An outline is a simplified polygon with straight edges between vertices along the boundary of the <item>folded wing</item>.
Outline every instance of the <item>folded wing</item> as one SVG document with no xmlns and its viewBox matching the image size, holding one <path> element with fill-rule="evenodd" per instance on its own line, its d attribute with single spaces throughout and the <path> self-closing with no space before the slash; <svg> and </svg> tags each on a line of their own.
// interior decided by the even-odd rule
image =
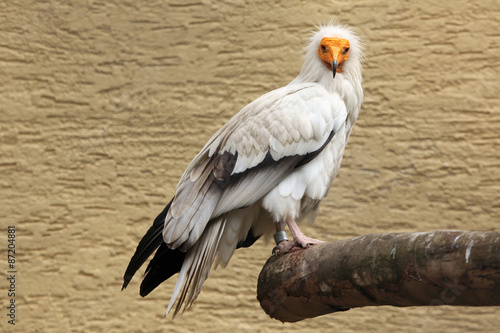
<svg viewBox="0 0 500 333">
<path fill-rule="evenodd" d="M 164 241 L 173 249 L 179 248 L 185 252 L 198 240 L 209 221 L 233 210 L 252 205 L 266 194 L 294 169 L 306 163 L 316 156 L 329 141 L 346 120 L 346 109 L 340 98 L 334 98 L 321 86 L 314 84 L 304 84 L 281 88 L 263 96 L 246 107 L 217 132 L 190 165 L 178 185 L 176 193 L 166 217 L 163 233 Z"/>
</svg>

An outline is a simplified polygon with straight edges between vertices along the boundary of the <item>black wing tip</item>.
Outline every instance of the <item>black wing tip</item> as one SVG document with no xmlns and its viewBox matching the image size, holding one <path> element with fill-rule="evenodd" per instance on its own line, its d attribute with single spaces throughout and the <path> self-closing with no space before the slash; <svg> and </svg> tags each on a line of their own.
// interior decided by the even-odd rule
<svg viewBox="0 0 500 333">
<path fill-rule="evenodd" d="M 162 234 L 163 224 L 168 211 L 170 208 L 172 201 L 170 201 L 159 215 L 155 219 L 152 226 L 148 230 L 139 243 L 134 254 L 131 259 L 127 267 L 123 278 L 124 282 L 121 290 L 125 289 L 137 271 L 152 253 L 154 253 L 163 242 Z"/>
<path fill-rule="evenodd" d="M 133 277 L 133 275 L 125 274 L 123 278 L 124 280 L 121 290 L 122 292 L 125 288 L 126 289 L 130 282 Z"/>
<path fill-rule="evenodd" d="M 143 290 L 141 288 L 139 293 L 141 297 L 145 297 L 155 288 L 150 288 Z"/>
<path fill-rule="evenodd" d="M 144 297 L 151 293 L 155 288 L 181 270 L 186 254 L 178 249 L 171 250 L 166 243 L 163 243 L 157 250 L 154 257 L 150 262 L 146 270 L 145 276 L 140 286 L 140 295 Z"/>
<path fill-rule="evenodd" d="M 250 228 L 250 229 L 247 235 L 246 239 L 238 243 L 236 249 L 241 248 L 246 248 L 252 246 L 262 235 L 255 236 L 254 233 L 253 228 Z"/>
</svg>

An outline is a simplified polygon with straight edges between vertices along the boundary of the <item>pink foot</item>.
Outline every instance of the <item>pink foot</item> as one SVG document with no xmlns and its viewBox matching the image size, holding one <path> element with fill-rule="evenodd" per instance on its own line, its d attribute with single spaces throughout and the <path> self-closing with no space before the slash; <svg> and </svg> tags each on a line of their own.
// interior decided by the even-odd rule
<svg viewBox="0 0 500 333">
<path fill-rule="evenodd" d="M 324 241 L 308 237 L 302 234 L 296 236 L 294 239 L 294 243 L 295 241 L 300 247 L 305 248 L 309 247 L 311 245 L 316 245 L 324 243 Z"/>
<path fill-rule="evenodd" d="M 306 236 L 301 232 L 296 223 L 294 219 L 290 218 L 286 222 L 291 232 L 293 237 L 293 241 L 288 241 L 285 234 L 284 240 L 280 241 L 280 237 L 274 239 L 278 242 L 276 247 L 273 249 L 272 253 L 278 257 L 285 254 L 290 252 L 290 251 L 308 248 L 309 246 L 324 243 L 323 241 L 311 238 Z M 283 232 L 284 228 L 284 223 L 279 223 L 276 228 L 277 234 Z"/>
<path fill-rule="evenodd" d="M 279 257 L 288 253 L 294 251 L 307 248 L 313 245 L 317 245 L 323 243 L 323 241 L 307 237 L 302 235 L 303 236 L 293 240 L 294 241 L 287 241 L 285 240 L 280 242 L 273 250 L 272 254 Z"/>
</svg>

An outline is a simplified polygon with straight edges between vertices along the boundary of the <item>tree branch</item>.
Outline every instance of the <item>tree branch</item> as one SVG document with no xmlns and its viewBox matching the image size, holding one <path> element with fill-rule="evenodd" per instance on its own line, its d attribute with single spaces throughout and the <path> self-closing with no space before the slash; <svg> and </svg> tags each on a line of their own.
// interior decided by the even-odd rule
<svg viewBox="0 0 500 333">
<path fill-rule="evenodd" d="M 259 276 L 257 293 L 261 306 L 268 315 L 283 322 L 293 322 L 334 312 L 347 310 L 351 308 L 367 306 L 390 305 L 399 307 L 433 305 L 489 306 L 500 306 L 500 232 L 435 231 L 420 233 L 406 233 L 374 234 L 317 245 L 305 250 L 297 250 L 279 258 L 272 256 L 266 263 Z"/>
</svg>

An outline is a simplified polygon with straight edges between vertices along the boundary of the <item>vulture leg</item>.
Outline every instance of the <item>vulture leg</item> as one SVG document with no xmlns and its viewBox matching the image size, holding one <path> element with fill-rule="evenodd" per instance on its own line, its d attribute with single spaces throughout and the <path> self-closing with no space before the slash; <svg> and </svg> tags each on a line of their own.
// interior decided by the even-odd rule
<svg viewBox="0 0 500 333">
<path fill-rule="evenodd" d="M 287 219 L 286 225 L 287 224 L 291 232 L 293 237 L 293 241 L 289 241 L 286 236 L 285 230 L 285 223 L 281 222 L 276 224 L 276 230 L 275 239 L 277 244 L 273 251 L 273 255 L 280 256 L 285 254 L 293 250 L 297 250 L 303 248 L 307 248 L 311 245 L 315 245 L 319 244 L 324 243 L 323 241 L 311 238 L 306 236 L 302 233 L 294 219 Z"/>
<path fill-rule="evenodd" d="M 307 248 L 311 245 L 315 245 L 320 244 L 325 242 L 323 241 L 305 236 L 301 231 L 296 223 L 294 219 L 287 219 L 287 224 L 292 234 L 294 240 L 295 246 L 303 248 Z"/>
</svg>

